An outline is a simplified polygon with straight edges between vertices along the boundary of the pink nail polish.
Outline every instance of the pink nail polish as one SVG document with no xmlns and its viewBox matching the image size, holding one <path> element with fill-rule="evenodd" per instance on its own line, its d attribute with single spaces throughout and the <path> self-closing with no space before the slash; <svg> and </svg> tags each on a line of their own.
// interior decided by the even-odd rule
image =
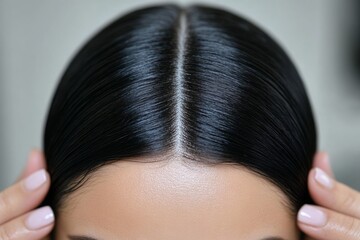
<svg viewBox="0 0 360 240">
<path fill-rule="evenodd" d="M 319 168 L 315 168 L 315 180 L 324 187 L 328 189 L 332 189 L 333 185 L 333 181 L 323 170 Z"/>
<path fill-rule="evenodd" d="M 312 226 L 319 227 L 324 226 L 327 220 L 326 214 L 321 210 L 318 208 L 317 207 L 306 204 L 299 210 L 297 218 L 301 222 Z"/>
<path fill-rule="evenodd" d="M 27 190 L 32 191 L 38 188 L 43 184 L 45 183 L 47 178 L 46 175 L 46 171 L 43 169 L 42 169 L 35 172 L 29 176 L 24 180 L 24 185 Z"/>
<path fill-rule="evenodd" d="M 30 214 L 26 220 L 25 224 L 28 229 L 33 230 L 39 229 L 48 225 L 54 221 L 54 215 L 52 209 L 48 206 L 44 206 L 34 211 Z"/>
</svg>

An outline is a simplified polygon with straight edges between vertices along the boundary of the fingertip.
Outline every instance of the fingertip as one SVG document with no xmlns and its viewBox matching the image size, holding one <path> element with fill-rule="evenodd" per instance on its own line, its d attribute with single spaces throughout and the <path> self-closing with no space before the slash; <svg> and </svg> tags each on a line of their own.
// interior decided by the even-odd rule
<svg viewBox="0 0 360 240">
<path fill-rule="evenodd" d="M 317 151 L 314 157 L 314 158 L 312 166 L 313 168 L 316 167 L 320 168 L 325 171 L 328 175 L 334 178 L 334 174 L 331 167 L 329 157 L 329 153 L 326 151 L 322 150 L 320 151 L 321 150 Z"/>
<path fill-rule="evenodd" d="M 15 182 L 17 182 L 29 175 L 31 173 L 31 169 L 30 169 L 32 164 L 33 158 L 35 153 L 34 148 L 31 148 L 28 153 L 27 156 L 27 158 L 25 162 L 25 166 L 22 170 L 18 177 L 17 178 Z"/>
<path fill-rule="evenodd" d="M 46 164 L 44 152 L 43 153 L 42 149 L 38 148 L 35 148 L 35 149 L 37 156 L 37 166 L 40 168 L 45 168 L 47 167 Z"/>
<path fill-rule="evenodd" d="M 302 223 L 299 221 L 297 221 L 297 224 L 299 228 L 306 236 L 304 240 L 314 240 L 319 239 L 315 237 L 317 236 L 321 236 L 322 230 L 321 228 L 312 227 L 312 226 Z"/>
<path fill-rule="evenodd" d="M 325 169 L 324 169 L 328 175 L 329 174 L 331 177 L 335 178 L 331 165 L 329 154 L 330 153 L 325 152 L 323 153 L 323 157 L 322 159 L 324 163 L 325 167 Z"/>
<path fill-rule="evenodd" d="M 34 148 L 32 152 L 33 155 L 32 156 L 31 164 L 29 168 L 30 168 L 30 172 L 33 172 L 40 169 L 45 168 L 46 170 L 46 164 L 44 156 L 41 149 L 37 148 Z"/>
<path fill-rule="evenodd" d="M 27 229 L 32 230 L 38 230 L 52 224 L 55 220 L 55 219 L 54 213 L 50 206 L 44 206 L 32 211 L 27 217 L 25 223 Z"/>
<path fill-rule="evenodd" d="M 319 197 L 318 194 L 319 196 L 318 189 L 319 191 L 317 184 L 315 180 L 316 168 L 317 167 L 315 167 L 311 169 L 308 175 L 308 179 L 307 181 L 308 185 L 308 189 L 312 198 L 316 201 Z"/>
<path fill-rule="evenodd" d="M 316 172 L 316 168 L 317 168 L 319 167 L 314 167 L 310 169 L 308 176 L 308 183 L 310 184 L 314 179 Z"/>
</svg>

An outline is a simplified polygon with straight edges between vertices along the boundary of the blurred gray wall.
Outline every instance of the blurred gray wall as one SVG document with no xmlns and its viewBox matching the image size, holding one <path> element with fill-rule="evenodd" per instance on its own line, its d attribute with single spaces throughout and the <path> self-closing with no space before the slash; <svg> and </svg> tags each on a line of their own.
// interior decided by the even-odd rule
<svg viewBox="0 0 360 240">
<path fill-rule="evenodd" d="M 56 84 L 66 65 L 77 49 L 100 27 L 119 15 L 135 8 L 160 1 L 145 1 L 135 0 L 131 1 L 93 0 L 64 1 L 26 0 L 0 0 L 0 190 L 13 182 L 23 167 L 30 149 L 35 146 L 42 147 L 42 136 L 46 113 Z M 243 15 L 261 26 L 280 42 L 293 60 L 303 78 L 315 112 L 319 136 L 319 149 L 329 151 L 336 178 L 360 190 L 360 177 L 358 173 L 360 169 L 360 96 L 359 78 L 349 62 L 349 40 L 352 36 L 355 12 L 351 1 L 312 0 L 294 1 L 281 0 L 249 1 L 221 0 L 221 6 Z M 216 6 L 216 1 L 205 1 Z M 185 4 L 191 1 L 177 1 Z"/>
</svg>

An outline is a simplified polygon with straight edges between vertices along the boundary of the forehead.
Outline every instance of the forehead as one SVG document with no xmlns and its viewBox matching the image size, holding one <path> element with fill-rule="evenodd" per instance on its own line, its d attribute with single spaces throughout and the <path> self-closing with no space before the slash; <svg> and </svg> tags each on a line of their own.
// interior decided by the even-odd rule
<svg viewBox="0 0 360 240">
<path fill-rule="evenodd" d="M 189 165 L 181 161 L 142 163 L 125 161 L 105 166 L 98 170 L 82 188 L 73 193 L 64 203 L 65 208 L 58 215 L 59 236 L 66 234 L 75 235 L 88 235 L 102 239 L 176 240 L 185 239 L 251 239 L 258 240 L 262 237 L 271 235 L 282 236 L 286 239 L 295 239 L 296 226 L 295 221 L 281 202 L 284 197 L 281 192 L 267 181 L 241 167 L 221 164 L 215 166 Z M 66 239 L 64 236 L 58 239 Z"/>
</svg>

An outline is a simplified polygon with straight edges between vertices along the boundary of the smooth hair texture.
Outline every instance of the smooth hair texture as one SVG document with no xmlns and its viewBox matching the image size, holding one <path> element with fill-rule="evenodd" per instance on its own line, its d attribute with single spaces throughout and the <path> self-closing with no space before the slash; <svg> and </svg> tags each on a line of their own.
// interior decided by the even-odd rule
<svg viewBox="0 0 360 240">
<path fill-rule="evenodd" d="M 70 62 L 59 81 L 48 112 L 43 139 L 44 151 L 52 183 L 43 205 L 48 204 L 57 212 L 67 195 L 77 190 L 101 166 L 120 161 L 131 161 L 135 157 L 166 156 L 165 160 L 180 156 L 200 164 L 216 164 L 225 163 L 243 166 L 274 184 L 288 197 L 288 208 L 294 216 L 303 204 L 313 202 L 307 188 L 307 178 L 316 150 L 317 137 L 313 113 L 301 77 L 289 57 L 276 41 L 255 24 L 232 12 L 218 8 L 196 4 L 183 7 L 173 4 L 149 6 L 135 10 L 114 20 L 91 37 L 79 50 Z"/>
</svg>

